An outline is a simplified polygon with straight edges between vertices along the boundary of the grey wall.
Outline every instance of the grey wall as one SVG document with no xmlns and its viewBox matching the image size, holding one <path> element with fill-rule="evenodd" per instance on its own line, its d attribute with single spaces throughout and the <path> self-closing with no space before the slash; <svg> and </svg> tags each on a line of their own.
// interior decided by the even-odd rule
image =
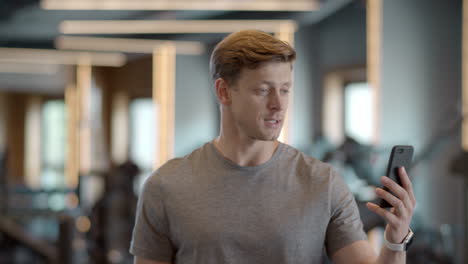
<svg viewBox="0 0 468 264">
<path fill-rule="evenodd" d="M 302 27 L 295 33 L 295 47 L 297 54 L 297 58 L 294 67 L 294 91 L 293 106 L 289 108 L 292 109 L 293 121 L 291 129 L 291 145 L 306 152 L 313 141 L 314 129 L 318 120 L 315 114 L 314 91 L 318 87 L 317 82 L 318 78 L 317 73 L 317 64 L 318 60 L 317 47 L 318 34 L 314 26 Z"/>
<path fill-rule="evenodd" d="M 178 55 L 176 63 L 176 73 L 177 73 L 175 102 L 176 100 L 175 119 L 175 156 L 178 157 L 188 154 L 194 149 L 206 142 L 211 140 L 217 135 L 219 123 L 216 103 L 209 76 L 208 61 L 207 55 L 198 56 Z"/>
<path fill-rule="evenodd" d="M 413 144 L 417 153 L 440 131 L 447 128 L 459 113 L 456 107 L 461 95 L 461 1 L 418 0 L 414 1 L 393 0 L 383 2 L 383 25 L 382 84 L 380 122 L 380 137 L 383 145 L 401 144 Z M 421 163 L 411 172 L 418 202 L 416 221 L 427 227 L 437 231 L 443 223 L 452 225 L 458 233 L 456 237 L 459 249 L 456 263 L 460 263 L 463 250 L 462 238 L 464 209 L 463 205 L 464 193 L 462 180 L 450 173 L 448 169 L 451 160 L 460 150 L 460 130 L 457 129 L 430 159 Z"/>
<path fill-rule="evenodd" d="M 317 24 L 311 25 L 301 25 L 295 36 L 295 46 L 298 56 L 295 68 L 295 84 L 294 109 L 293 138 L 292 145 L 306 152 L 315 152 L 310 149 L 311 144 L 322 131 L 323 76 L 329 71 L 356 66 L 364 66 L 366 62 L 366 13 L 363 5 L 359 3 L 351 3 L 329 17 Z"/>
<path fill-rule="evenodd" d="M 323 78 L 327 72 L 354 67 L 365 67 L 366 61 L 366 10 L 361 2 L 353 2 L 321 22 L 317 25 L 320 36 L 318 45 L 319 67 L 319 78 L 318 83 L 319 87 L 316 93 L 315 101 L 320 108 L 315 109 L 319 119 L 318 126 L 316 131 L 322 131 L 322 126 L 323 122 L 322 118 L 323 114 L 322 110 L 323 94 Z"/>
<path fill-rule="evenodd" d="M 364 65 L 366 62 L 366 11 L 363 5 L 358 2 L 350 4 L 324 20 L 318 24 L 320 37 L 319 42 L 319 62 L 322 73 L 327 71 L 346 66 Z"/>
<path fill-rule="evenodd" d="M 57 69 L 57 73 L 45 74 L 21 73 L 0 73 L 0 91 L 11 91 L 18 92 L 31 93 L 45 95 L 62 95 L 64 92 L 64 87 L 66 86 L 68 74 L 67 73 L 68 67 L 60 66 L 56 66 L 52 65 L 50 70 Z M 45 69 L 50 66 L 44 66 L 43 68 Z"/>
</svg>

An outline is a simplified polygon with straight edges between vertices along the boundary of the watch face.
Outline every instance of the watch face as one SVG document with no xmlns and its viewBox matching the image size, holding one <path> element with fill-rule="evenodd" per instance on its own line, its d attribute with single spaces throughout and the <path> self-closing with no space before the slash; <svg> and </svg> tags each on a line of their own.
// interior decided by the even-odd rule
<svg viewBox="0 0 468 264">
<path fill-rule="evenodd" d="M 410 234 L 409 235 L 408 240 L 405 244 L 405 251 L 408 250 L 408 249 L 412 243 L 413 241 L 414 234 L 412 233 Z"/>
</svg>

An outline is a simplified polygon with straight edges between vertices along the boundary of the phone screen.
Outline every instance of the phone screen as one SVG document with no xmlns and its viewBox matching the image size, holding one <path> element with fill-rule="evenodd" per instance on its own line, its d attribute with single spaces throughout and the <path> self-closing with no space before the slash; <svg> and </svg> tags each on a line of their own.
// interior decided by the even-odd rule
<svg viewBox="0 0 468 264">
<path fill-rule="evenodd" d="M 400 185 L 402 185 L 400 179 L 398 172 L 398 168 L 403 166 L 406 170 L 410 167 L 412 160 L 413 153 L 414 151 L 412 146 L 405 146 L 400 145 L 398 146 L 393 146 L 387 167 L 386 176 L 398 183 Z M 380 207 L 386 208 L 393 207 L 385 200 L 381 198 Z M 384 190 L 389 191 L 387 187 L 383 187 Z"/>
</svg>

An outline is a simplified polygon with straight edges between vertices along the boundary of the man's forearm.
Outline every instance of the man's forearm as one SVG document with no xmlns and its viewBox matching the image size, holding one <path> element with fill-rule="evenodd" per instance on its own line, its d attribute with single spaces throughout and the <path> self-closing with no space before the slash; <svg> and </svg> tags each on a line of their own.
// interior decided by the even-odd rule
<svg viewBox="0 0 468 264">
<path fill-rule="evenodd" d="M 406 262 L 406 252 L 404 251 L 393 251 L 384 246 L 383 245 L 379 255 L 379 256 L 375 264 L 405 264 Z"/>
</svg>

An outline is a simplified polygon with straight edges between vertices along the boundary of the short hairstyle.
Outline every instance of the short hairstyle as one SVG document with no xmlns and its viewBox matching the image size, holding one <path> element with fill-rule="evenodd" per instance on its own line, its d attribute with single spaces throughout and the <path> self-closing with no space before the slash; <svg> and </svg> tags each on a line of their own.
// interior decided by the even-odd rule
<svg viewBox="0 0 468 264">
<path fill-rule="evenodd" d="M 256 30 L 244 30 L 233 33 L 229 35 L 216 45 L 212 53 L 210 61 L 210 70 L 213 81 L 221 77 L 231 84 L 236 82 L 242 69 L 245 67 L 249 69 L 257 69 L 262 63 L 275 61 L 282 62 L 293 62 L 296 57 L 296 52 L 288 43 L 280 40 L 265 32 Z"/>
</svg>

